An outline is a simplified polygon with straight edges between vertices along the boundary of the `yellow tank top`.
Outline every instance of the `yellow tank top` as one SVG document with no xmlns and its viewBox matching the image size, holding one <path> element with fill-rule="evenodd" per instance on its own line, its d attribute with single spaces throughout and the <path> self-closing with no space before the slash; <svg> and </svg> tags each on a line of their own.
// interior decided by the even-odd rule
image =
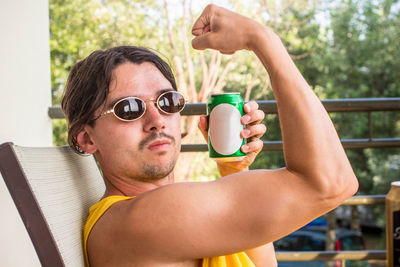
<svg viewBox="0 0 400 267">
<path fill-rule="evenodd" d="M 87 241 L 90 233 L 95 224 L 100 218 L 111 206 L 117 202 L 134 198 L 135 197 L 119 196 L 110 196 L 101 200 L 97 203 L 92 206 L 89 211 L 89 215 L 84 228 L 83 235 L 84 239 L 83 241 L 84 251 L 86 266 L 90 266 L 89 264 L 87 252 Z M 203 259 L 202 267 L 255 267 L 255 266 L 245 252 L 241 252 L 229 255 L 206 258 Z"/>
</svg>

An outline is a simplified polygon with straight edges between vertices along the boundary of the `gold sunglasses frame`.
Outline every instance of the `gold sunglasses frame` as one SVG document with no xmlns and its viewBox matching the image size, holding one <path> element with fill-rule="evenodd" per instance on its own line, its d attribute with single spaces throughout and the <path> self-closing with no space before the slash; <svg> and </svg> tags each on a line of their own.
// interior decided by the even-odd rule
<svg viewBox="0 0 400 267">
<path fill-rule="evenodd" d="M 108 110 L 103 112 L 98 118 L 111 113 L 118 119 L 125 122 L 130 122 L 135 121 L 139 119 L 145 114 L 147 109 L 147 105 L 145 105 L 149 102 L 153 102 L 159 111 L 160 111 L 166 114 L 173 114 L 181 112 L 185 107 L 187 102 L 189 101 L 184 96 L 184 95 L 179 92 L 175 91 L 167 91 L 162 93 L 156 98 L 152 98 L 145 100 L 132 96 L 123 98 L 119 100 L 114 104 L 112 108 Z M 145 103 L 143 112 L 139 117 L 132 120 L 129 120 L 123 119 L 116 115 L 114 111 L 116 106 L 121 102 L 128 99 L 133 99 L 137 99 Z M 168 93 L 175 93 L 179 94 L 183 97 L 184 101 L 184 103 L 182 109 L 178 112 L 167 112 L 161 109 L 158 104 L 160 98 L 166 94 Z"/>
</svg>

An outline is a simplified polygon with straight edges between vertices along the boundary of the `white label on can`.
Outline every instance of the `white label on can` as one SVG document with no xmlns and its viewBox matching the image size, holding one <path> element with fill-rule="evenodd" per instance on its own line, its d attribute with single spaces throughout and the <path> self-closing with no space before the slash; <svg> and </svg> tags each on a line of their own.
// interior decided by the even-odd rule
<svg viewBox="0 0 400 267">
<path fill-rule="evenodd" d="M 219 104 L 211 111 L 209 119 L 209 132 L 211 144 L 215 151 L 220 154 L 225 155 L 230 155 L 234 153 L 241 147 L 242 143 L 242 138 L 240 137 L 240 133 L 243 129 L 243 126 L 240 121 L 241 115 L 237 108 L 230 104 Z"/>
</svg>

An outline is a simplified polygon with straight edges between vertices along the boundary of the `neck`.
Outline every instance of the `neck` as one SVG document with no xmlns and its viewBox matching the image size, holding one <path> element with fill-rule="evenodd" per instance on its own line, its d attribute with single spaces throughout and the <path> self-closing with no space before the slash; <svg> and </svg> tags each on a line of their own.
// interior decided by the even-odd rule
<svg viewBox="0 0 400 267">
<path fill-rule="evenodd" d="M 113 177 L 109 177 L 104 174 L 104 178 L 106 189 L 104 197 L 107 197 L 113 195 L 136 196 L 141 194 L 155 189 L 168 184 L 174 183 L 174 174 L 172 173 L 167 176 L 161 179 L 154 181 L 149 181 L 145 182 L 132 179 L 125 179 Z"/>
</svg>

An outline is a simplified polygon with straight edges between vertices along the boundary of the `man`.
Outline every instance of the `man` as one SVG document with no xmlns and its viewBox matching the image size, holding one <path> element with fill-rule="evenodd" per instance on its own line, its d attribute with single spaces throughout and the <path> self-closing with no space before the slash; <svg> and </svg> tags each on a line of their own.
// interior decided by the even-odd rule
<svg viewBox="0 0 400 267">
<path fill-rule="evenodd" d="M 252 140 L 243 149 L 251 155 L 238 164 L 219 164 L 219 170 L 224 177 L 216 181 L 200 183 L 173 183 L 172 171 L 180 148 L 179 111 L 182 107 L 182 97 L 175 92 L 176 85 L 168 66 L 151 55 L 148 51 L 138 48 L 133 52 L 125 47 L 96 52 L 76 65 L 71 72 L 62 105 L 69 122 L 70 144 L 80 152 L 95 154 L 103 172 L 106 188 L 104 198 L 92 208 L 85 231 L 85 249 L 91 266 L 255 266 L 277 266 L 271 242 L 295 230 L 337 206 L 356 192 L 358 184 L 332 123 L 320 102 L 304 80 L 277 36 L 269 29 L 252 20 L 214 5 L 208 5 L 194 25 L 192 46 L 196 49 L 212 48 L 228 55 L 242 49 L 254 51 L 269 73 L 278 107 L 283 139 L 286 167 L 281 169 L 245 171 L 262 146 L 259 138 L 266 130 L 260 123 L 263 117 L 255 102 L 247 104 L 242 122 L 249 131 L 241 134 Z M 205 131 L 206 121 L 202 118 L 200 128 Z M 174 103 L 170 107 L 164 103 Z"/>
</svg>

